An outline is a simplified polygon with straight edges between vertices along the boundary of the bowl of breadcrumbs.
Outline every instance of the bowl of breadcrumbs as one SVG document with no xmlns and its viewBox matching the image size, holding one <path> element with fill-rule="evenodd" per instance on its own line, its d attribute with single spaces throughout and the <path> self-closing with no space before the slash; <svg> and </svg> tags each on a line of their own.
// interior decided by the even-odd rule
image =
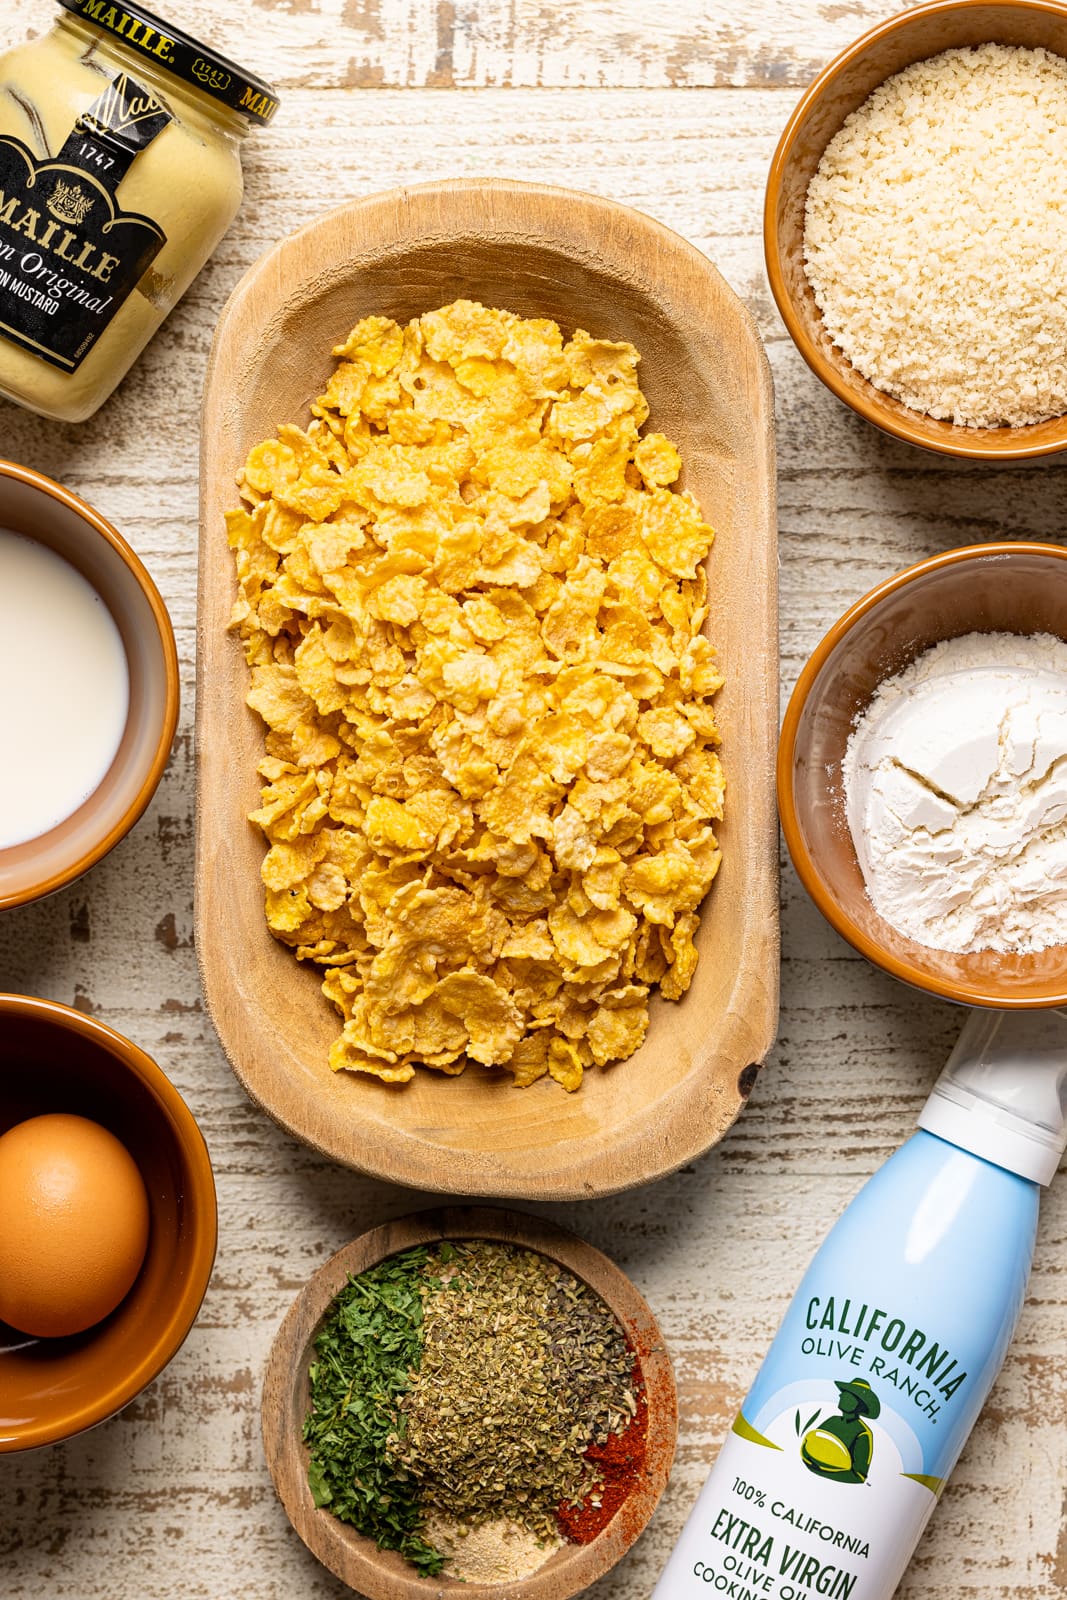
<svg viewBox="0 0 1067 1600">
<path fill-rule="evenodd" d="M 809 366 L 837 397 L 881 430 L 927 449 L 971 459 L 1005 460 L 1045 455 L 1067 447 L 1067 308 L 1057 270 L 1067 248 L 1062 172 L 1067 140 L 1067 7 L 1035 0 L 989 5 L 967 0 L 937 0 L 879 24 L 836 58 L 805 93 L 785 129 L 773 159 L 766 196 L 764 232 L 768 279 L 787 328 Z"/>
</svg>

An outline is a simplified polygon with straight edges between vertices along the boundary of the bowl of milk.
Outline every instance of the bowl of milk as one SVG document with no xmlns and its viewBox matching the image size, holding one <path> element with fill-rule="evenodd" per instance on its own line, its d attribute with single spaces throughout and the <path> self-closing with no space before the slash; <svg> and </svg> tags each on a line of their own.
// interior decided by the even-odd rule
<svg viewBox="0 0 1067 1600">
<path fill-rule="evenodd" d="M 103 517 L 59 484 L 22 466 L 0 460 L 0 594 L 4 603 L 4 625 L 0 632 L 0 748 L 4 753 L 4 780 L 0 787 L 0 909 L 22 904 L 59 889 L 84 873 L 126 834 L 148 805 L 165 767 L 177 722 L 179 695 L 176 647 L 168 613 L 147 571 L 127 543 Z"/>
</svg>

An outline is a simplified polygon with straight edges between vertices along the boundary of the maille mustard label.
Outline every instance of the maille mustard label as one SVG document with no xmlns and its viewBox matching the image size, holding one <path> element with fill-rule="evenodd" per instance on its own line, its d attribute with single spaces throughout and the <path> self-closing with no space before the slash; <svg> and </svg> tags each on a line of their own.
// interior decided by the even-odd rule
<svg viewBox="0 0 1067 1600">
<path fill-rule="evenodd" d="M 121 74 L 81 116 L 55 159 L 41 161 L 16 137 L 0 137 L 0 334 L 65 371 L 78 367 L 167 240 L 165 233 L 151 218 L 122 210 L 116 192 L 131 164 L 172 119 L 163 106 L 128 75 Z"/>
<path fill-rule="evenodd" d="M 56 158 L 80 166 L 88 165 L 113 193 L 135 157 L 144 150 L 171 120 L 170 114 L 151 93 L 124 73 L 119 75 L 88 109 L 80 115 L 72 132 Z"/>
<path fill-rule="evenodd" d="M 269 124 L 279 105 L 273 87 L 206 44 L 177 29 L 139 3 L 114 4 L 109 0 L 59 0 L 59 4 L 86 22 L 113 36 L 138 54 L 245 117 L 248 121 L 262 125 Z"/>
</svg>

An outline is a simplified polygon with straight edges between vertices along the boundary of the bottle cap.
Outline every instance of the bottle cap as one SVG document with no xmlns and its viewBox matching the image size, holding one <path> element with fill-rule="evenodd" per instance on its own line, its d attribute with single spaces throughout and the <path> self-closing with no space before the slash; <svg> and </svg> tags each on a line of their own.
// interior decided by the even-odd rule
<svg viewBox="0 0 1067 1600">
<path fill-rule="evenodd" d="M 113 5 L 104 0 L 58 0 L 59 5 L 95 26 L 118 37 L 125 46 L 243 115 L 248 121 L 264 125 L 269 123 L 279 105 L 274 87 L 212 48 L 162 20 L 145 6 L 128 0 Z"/>
<path fill-rule="evenodd" d="M 919 1119 L 920 1128 L 1031 1181 L 1049 1184 L 1067 1144 L 1067 1010 L 1063 1009 L 1013 1011 L 973 1010 Z"/>
</svg>

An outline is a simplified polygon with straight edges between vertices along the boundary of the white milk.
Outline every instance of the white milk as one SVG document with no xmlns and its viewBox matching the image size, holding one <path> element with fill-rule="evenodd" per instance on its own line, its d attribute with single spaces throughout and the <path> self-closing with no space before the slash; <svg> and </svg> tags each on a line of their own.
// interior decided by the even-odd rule
<svg viewBox="0 0 1067 1600">
<path fill-rule="evenodd" d="M 99 595 L 75 568 L 48 548 L 29 539 L 0 528 L 0 849 L 43 835 L 75 811 L 102 781 L 120 745 L 130 703 L 127 659 L 118 628 Z"/>
</svg>

